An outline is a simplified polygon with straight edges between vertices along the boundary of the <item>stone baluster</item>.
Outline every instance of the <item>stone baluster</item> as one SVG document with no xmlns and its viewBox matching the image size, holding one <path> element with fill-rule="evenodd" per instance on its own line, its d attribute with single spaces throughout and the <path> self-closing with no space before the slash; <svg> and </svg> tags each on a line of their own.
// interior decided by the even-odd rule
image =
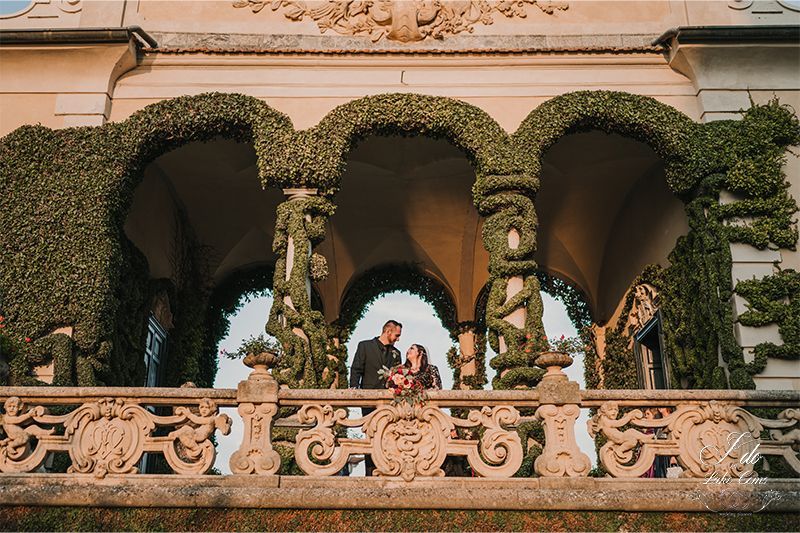
<svg viewBox="0 0 800 533">
<path fill-rule="evenodd" d="M 535 460 L 534 469 L 538 475 L 544 477 L 587 477 L 591 467 L 591 462 L 588 456 L 579 449 L 575 435 L 575 423 L 580 413 L 580 398 L 579 383 L 569 380 L 562 369 L 572 364 L 572 357 L 563 352 L 545 352 L 536 359 L 535 364 L 548 370 L 537 387 L 540 403 L 534 416 L 543 423 L 545 432 L 545 444 L 542 454 Z"/>
<path fill-rule="evenodd" d="M 245 364 L 254 369 L 247 379 L 238 384 L 237 393 L 238 411 L 244 423 L 244 432 L 242 444 L 238 450 L 232 454 L 230 461 L 231 472 L 235 474 L 274 474 L 279 470 L 281 463 L 280 455 L 272 448 L 272 432 L 275 416 L 278 410 L 278 383 L 268 371 L 276 362 L 276 356 L 270 352 L 259 354 L 249 354 L 244 360 Z"/>
</svg>

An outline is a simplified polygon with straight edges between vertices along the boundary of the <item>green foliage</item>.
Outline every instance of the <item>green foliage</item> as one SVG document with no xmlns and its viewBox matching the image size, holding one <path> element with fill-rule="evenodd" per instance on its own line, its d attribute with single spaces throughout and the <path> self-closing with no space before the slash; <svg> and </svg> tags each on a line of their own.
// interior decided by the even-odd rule
<svg viewBox="0 0 800 533">
<path fill-rule="evenodd" d="M 265 186 L 318 188 L 320 197 L 281 204 L 273 247 L 279 258 L 274 274 L 275 303 L 268 326 L 286 350 L 278 376 L 293 386 L 327 386 L 336 379 L 345 380 L 344 358 L 327 356 L 332 349 L 323 315 L 308 305 L 305 276 L 324 277 L 324 260 L 308 254 L 324 235 L 324 223 L 334 210 L 330 197 L 338 188 L 348 152 L 359 139 L 382 134 L 419 135 L 446 139 L 464 152 L 475 168 L 474 203 L 484 218 L 483 239 L 490 256 L 486 321 L 489 343 L 497 351 L 501 335 L 509 349 L 490 362 L 498 371 L 495 388 L 532 387 L 542 374 L 524 353 L 524 339 L 542 337 L 540 287 L 534 260 L 537 222 L 533 199 L 539 186 L 541 158 L 563 135 L 596 129 L 627 136 L 648 144 L 663 159 L 668 185 L 686 203 L 691 230 L 674 251 L 661 288 L 668 348 L 676 356 L 677 377 L 693 386 L 721 385 L 716 353 L 720 351 L 730 370 L 730 387 L 752 387 L 752 375 L 760 371 L 774 348 L 761 347 L 756 361 L 747 365 L 732 333 L 729 243 L 795 248 L 798 236 L 793 214 L 797 211 L 781 170 L 787 146 L 800 142 L 800 127 L 794 114 L 774 101 L 745 111 L 742 120 L 697 124 L 674 109 L 650 98 L 618 92 L 582 91 L 558 96 L 534 109 L 511 137 L 481 109 L 452 99 L 409 94 L 374 95 L 339 106 L 311 130 L 295 131 L 289 119 L 255 98 L 233 94 L 206 94 L 159 102 L 120 122 L 93 128 L 50 129 L 39 126 L 23 126 L 0 141 L 0 295 L 14 359 L 30 357 L 21 338 L 41 339 L 63 325 L 74 327 L 72 381 L 81 384 L 139 384 L 144 374 L 140 356 L 146 315 L 156 290 L 168 291 L 176 326 L 171 333 L 168 385 L 188 380 L 210 385 L 216 368 L 215 344 L 227 327 L 224 315 L 232 304 L 218 301 L 204 269 L 204 250 L 188 234 L 182 249 L 184 272 L 167 283 L 150 281 L 145 262 L 123 233 L 125 218 L 144 168 L 158 156 L 189 142 L 220 137 L 254 143 L 261 180 Z M 629 350 L 612 334 L 614 357 L 606 363 L 630 370 Z M 457 319 L 437 295 L 433 304 L 452 336 Z M 290 235 L 295 243 L 295 267 L 285 281 L 286 245 Z M 13 362 L 13 382 L 23 382 L 30 366 L 29 360 Z M 504 319 L 517 308 L 526 308 L 527 320 L 520 328 Z M 515 277 L 522 277 L 523 290 L 506 303 L 507 284 Z M 573 321 L 585 322 L 586 314 L 577 302 L 570 306 Z M 519 235 L 520 244 L 512 249 L 507 238 L 512 229 Z M 734 201 L 718 204 L 721 191 L 734 193 Z M 347 311 L 341 324 L 353 324 L 358 312 Z M 308 342 L 291 332 L 302 327 Z M 792 339 L 791 320 L 782 326 Z M 629 381 L 624 373 L 617 378 L 623 385 Z M 285 305 L 284 297 L 291 297 L 294 308 Z"/>
<path fill-rule="evenodd" d="M 456 328 L 456 310 L 453 298 L 449 290 L 437 280 L 426 274 L 416 265 L 411 263 L 401 263 L 376 266 L 362 274 L 353 281 L 343 297 L 337 322 L 338 326 L 350 333 L 372 303 L 380 297 L 391 292 L 404 292 L 414 294 L 433 307 L 444 328 L 452 335 Z"/>
<path fill-rule="evenodd" d="M 250 354 L 255 354 L 255 355 L 267 352 L 280 355 L 281 351 L 281 346 L 276 342 L 264 337 L 264 333 L 257 336 L 251 336 L 243 341 L 237 351 L 232 353 L 222 352 L 231 359 L 242 358 Z"/>
<path fill-rule="evenodd" d="M 736 292 L 749 302 L 749 310 L 739 316 L 739 322 L 746 326 L 757 327 L 773 323 L 777 324 L 784 343 L 780 346 L 773 343 L 761 343 L 754 348 L 755 360 L 765 360 L 769 357 L 791 360 L 800 359 L 800 273 L 788 268 L 766 278 L 740 281 L 736 287 Z"/>
<path fill-rule="evenodd" d="M 159 102 L 120 122 L 93 128 L 72 128 L 55 131 L 39 126 L 25 126 L 0 139 L 0 228 L 0 296 L 7 321 L 7 334 L 13 338 L 42 338 L 61 326 L 73 326 L 76 363 L 76 384 L 86 385 L 106 383 L 140 385 L 143 369 L 138 366 L 144 337 L 138 334 L 147 316 L 141 313 L 150 290 L 139 282 L 141 275 L 136 254 L 123 232 L 125 218 L 144 168 L 159 155 L 189 142 L 207 140 L 217 137 L 253 141 L 259 154 L 269 150 L 271 140 L 292 128 L 289 119 L 255 98 L 232 94 L 207 94 Z M 199 344 L 186 338 L 177 346 L 188 361 L 178 367 L 183 377 L 199 377 Z M 189 297 L 182 298 L 185 312 L 178 329 L 191 328 Z M 15 373 L 11 382 L 22 380 L 25 376 Z M 13 367 L 21 369 L 27 365 L 16 363 Z M 203 305 L 202 298 L 193 303 Z"/>
<path fill-rule="evenodd" d="M 338 387 L 346 386 L 346 369 L 342 360 L 327 357 L 327 326 L 322 313 L 312 308 L 308 292 L 307 282 L 310 266 L 308 259 L 312 248 L 324 239 L 326 222 L 335 210 L 335 205 L 323 197 L 309 197 L 285 201 L 278 206 L 277 220 L 273 242 L 273 251 L 277 256 L 273 286 L 274 301 L 267 325 L 267 332 L 276 337 L 283 346 L 284 352 L 279 361 L 275 375 L 279 382 L 302 388 L 328 388 L 338 374 Z M 287 280 L 288 246 L 290 237 L 294 245 L 291 270 Z M 308 340 L 293 333 L 296 328 L 302 329 Z M 292 301 L 290 306 L 286 301 L 287 297 Z"/>
</svg>

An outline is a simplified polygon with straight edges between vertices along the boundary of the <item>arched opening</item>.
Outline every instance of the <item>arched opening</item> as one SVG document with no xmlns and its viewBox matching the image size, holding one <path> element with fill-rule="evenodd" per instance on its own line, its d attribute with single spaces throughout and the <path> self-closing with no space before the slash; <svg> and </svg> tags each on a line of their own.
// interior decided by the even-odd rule
<svg viewBox="0 0 800 533">
<path fill-rule="evenodd" d="M 369 137 L 351 151 L 342 181 L 342 190 L 336 195 L 337 212 L 331 217 L 327 240 L 320 245 L 320 252 L 329 259 L 330 277 L 319 286 L 325 301 L 342 301 L 342 309 L 326 308 L 328 321 L 339 319 L 338 312 L 346 311 L 346 293 L 355 280 L 377 267 L 390 264 L 412 264 L 429 278 L 436 279 L 452 296 L 454 307 L 446 321 L 473 320 L 471 305 L 475 295 L 485 282 L 488 256 L 480 241 L 480 219 L 472 201 L 471 188 L 475 178 L 474 170 L 464 154 L 448 142 L 424 137 Z"/>
<path fill-rule="evenodd" d="M 648 145 L 622 136 L 596 131 L 565 135 L 545 153 L 542 163 L 541 185 L 536 201 L 539 226 L 536 259 L 542 269 L 569 280 L 585 293 L 596 323 L 604 324 L 611 319 L 633 280 L 650 264 L 665 265 L 678 237 L 688 232 L 688 223 L 683 202 L 670 191 L 665 179 L 663 161 Z"/>
<path fill-rule="evenodd" d="M 227 331 L 228 319 L 237 306 L 242 293 L 271 289 L 275 258 L 272 248 L 276 207 L 284 199 L 281 193 L 273 189 L 262 190 L 256 163 L 256 154 L 251 144 L 217 138 L 207 142 L 193 142 L 161 155 L 144 168 L 141 181 L 135 189 L 124 227 L 125 235 L 146 261 L 147 296 L 143 298 L 142 309 L 148 316 L 149 328 L 162 334 L 160 355 L 152 347 L 153 331 L 148 336 L 146 365 L 159 364 L 163 369 L 149 372 L 148 385 L 179 385 L 187 381 L 206 387 L 213 382 L 217 367 L 216 345 Z M 262 315 L 265 322 L 269 309 L 265 308 Z"/>
<path fill-rule="evenodd" d="M 542 269 L 568 281 L 584 293 L 593 328 L 581 330 L 586 342 L 593 345 L 593 353 L 587 353 L 586 370 L 587 386 L 596 387 L 604 383 L 619 386 L 652 387 L 654 382 L 665 388 L 668 364 L 658 313 L 652 312 L 641 324 L 625 325 L 629 292 L 642 282 L 640 275 L 654 264 L 666 267 L 679 237 L 688 233 L 689 226 L 684 204 L 667 185 L 664 161 L 647 144 L 619 135 L 592 130 L 564 136 L 551 146 L 542 159 L 541 187 L 536 200 L 539 223 L 537 261 Z M 611 352 L 625 352 L 630 359 L 625 373 L 604 379 L 602 368 L 596 366 L 596 358 L 605 359 L 607 334 Z M 656 378 L 643 379 L 656 373 Z"/>
</svg>

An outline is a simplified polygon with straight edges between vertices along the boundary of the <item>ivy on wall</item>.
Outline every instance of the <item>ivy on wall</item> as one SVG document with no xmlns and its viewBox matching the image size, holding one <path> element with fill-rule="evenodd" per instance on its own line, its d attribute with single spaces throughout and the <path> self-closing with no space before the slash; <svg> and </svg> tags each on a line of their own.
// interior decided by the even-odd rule
<svg viewBox="0 0 800 533">
<path fill-rule="evenodd" d="M 594 129 L 624 135 L 648 144 L 663 159 L 668 186 L 686 203 L 691 232 L 679 242 L 663 275 L 662 295 L 670 333 L 668 348 L 674 353 L 679 373 L 692 386 L 726 386 L 717 363 L 718 350 L 730 369 L 729 387 L 752 388 L 752 374 L 759 372 L 770 350 L 761 348 L 755 362 L 747 364 L 733 334 L 730 242 L 792 248 L 797 242 L 796 203 L 789 197 L 781 168 L 786 147 L 800 141 L 797 117 L 776 102 L 750 108 L 741 120 L 698 124 L 672 108 L 649 98 L 619 92 L 583 91 L 556 97 L 533 110 L 511 137 L 481 109 L 452 99 L 406 94 L 370 96 L 339 106 L 311 130 L 294 131 L 289 119 L 255 98 L 232 94 L 208 94 L 165 101 L 149 106 L 125 121 L 94 128 L 74 128 L 55 131 L 39 126 L 23 126 L 0 141 L 0 295 L 9 343 L 15 347 L 14 380 L 21 382 L 35 357 L 21 338 L 41 339 L 62 325 L 74 327 L 75 381 L 80 384 L 137 384 L 143 369 L 129 357 L 143 342 L 141 325 L 154 290 L 122 229 L 134 191 L 145 167 L 157 157 L 186 143 L 221 137 L 254 143 L 261 180 L 265 186 L 318 188 L 320 197 L 281 204 L 274 246 L 279 257 L 274 276 L 275 303 L 267 329 L 282 341 L 287 353 L 280 370 L 286 384 L 325 387 L 342 369 L 343 360 L 329 356 L 329 332 L 321 314 L 309 305 L 305 279 L 310 273 L 309 252 L 324 235 L 324 221 L 333 211 L 330 196 L 337 190 L 348 152 L 359 138 L 377 134 L 424 135 L 447 140 L 462 150 L 475 167 L 474 202 L 485 220 L 482 238 L 490 256 L 486 325 L 490 344 L 497 352 L 501 336 L 509 349 L 490 362 L 498 371 L 495 388 L 535 386 L 541 374 L 521 348 L 526 335 L 542 337 L 540 283 L 535 273 L 536 216 L 534 206 L 543 154 L 564 135 Z M 176 333 L 181 360 L 173 380 L 193 379 L 206 383 L 213 379 L 213 334 L 200 331 L 215 318 L 211 286 L 193 295 L 185 282 L 169 299 L 176 305 Z M 521 328 L 510 324 L 504 317 L 523 307 L 528 315 Z M 295 243 L 294 269 L 285 279 L 288 238 Z M 192 259 L 194 272 L 185 279 L 202 279 L 201 253 Z M 507 303 L 508 285 L 518 277 L 523 288 Z M 723 190 L 734 194 L 734 200 L 721 205 L 717 202 Z M 769 319 L 797 315 L 787 312 L 769 312 Z M 315 276 L 324 275 L 318 257 L 312 269 Z M 518 246 L 508 243 L 511 231 L 519 236 Z M 308 342 L 293 332 L 292 328 L 304 329 Z M 778 284 L 791 284 L 785 275 Z"/>
<path fill-rule="evenodd" d="M 788 268 L 766 278 L 740 281 L 735 290 L 750 303 L 750 309 L 739 316 L 739 322 L 746 326 L 758 327 L 773 323 L 778 325 L 779 332 L 784 342 L 781 346 L 766 342 L 758 344 L 754 349 L 755 359 L 764 359 L 768 357 L 789 360 L 800 360 L 800 273 Z"/>
<path fill-rule="evenodd" d="M 142 318 L 124 311 L 131 302 L 129 279 L 137 261 L 122 230 L 133 193 L 146 166 L 158 156 L 189 142 L 221 137 L 253 142 L 260 154 L 270 149 L 271 140 L 292 129 L 289 119 L 255 98 L 233 94 L 207 94 L 164 101 L 145 108 L 125 121 L 92 128 L 71 128 L 55 131 L 39 126 L 23 126 L 0 140 L 0 228 L 0 299 L 6 318 L 6 334 L 13 339 L 40 338 L 63 326 L 73 326 L 77 369 L 76 384 L 139 384 L 140 370 L 130 371 L 131 364 L 141 356 L 132 357 L 121 344 L 119 320 L 144 322 Z M 28 356 L 24 344 L 11 358 Z M 136 327 L 123 334 L 132 340 L 138 337 Z M 13 374 L 12 382 L 23 380 L 23 375 Z M 188 358 L 197 358 L 199 352 L 187 353 Z M 113 362 L 114 357 L 125 357 L 125 361 Z"/>
<path fill-rule="evenodd" d="M 251 298 L 265 295 L 271 291 L 274 277 L 274 267 L 270 265 L 255 265 L 229 274 L 222 282 L 215 286 L 211 292 L 205 318 L 203 322 L 204 332 L 202 352 L 204 361 L 216 368 L 218 354 L 217 352 L 220 341 L 228 334 L 230 327 L 230 320 Z M 210 380 L 213 384 L 213 373 Z"/>
<path fill-rule="evenodd" d="M 800 142 L 800 128 L 793 112 L 776 101 L 752 106 L 741 119 L 698 124 L 670 107 L 649 98 L 629 94 L 599 91 L 583 91 L 559 96 L 541 105 L 529 115 L 512 138 L 521 147 L 526 147 L 535 167 L 549 147 L 566 134 L 594 130 L 620 134 L 648 144 L 663 159 L 667 184 L 674 193 L 685 202 L 690 232 L 678 240 L 660 286 L 666 349 L 674 364 L 673 385 L 694 388 L 754 388 L 752 376 L 763 370 L 767 359 L 759 356 L 748 364 L 734 337 L 733 324 L 730 243 L 742 243 L 761 248 L 771 245 L 793 249 L 797 241 L 797 229 L 793 218 L 798 206 L 789 195 L 782 167 L 787 147 Z M 605 338 L 612 356 L 600 362 L 591 354 L 586 364 L 600 364 L 604 375 L 609 377 L 606 387 L 635 387 L 636 383 L 630 371 L 634 362 L 629 337 L 623 331 L 610 331 Z M 736 200 L 720 205 L 719 197 L 724 190 L 733 193 Z M 718 363 L 718 352 L 728 367 L 729 376 Z"/>
<path fill-rule="evenodd" d="M 414 135 L 445 139 L 464 152 L 473 165 L 477 174 L 505 174 L 517 172 L 518 168 L 505 131 L 485 112 L 479 108 L 461 101 L 448 98 L 403 93 L 369 96 L 340 105 L 329 113 L 313 128 L 282 137 L 277 140 L 279 149 L 265 154 L 261 168 L 265 185 L 276 185 L 282 187 L 317 187 L 321 194 L 327 196 L 338 190 L 340 178 L 345 168 L 348 153 L 358 141 L 372 135 Z"/>
<path fill-rule="evenodd" d="M 452 336 L 457 326 L 455 304 L 450 291 L 437 280 L 423 272 L 418 265 L 411 263 L 401 263 L 375 266 L 360 275 L 351 284 L 342 298 L 337 325 L 349 333 L 363 317 L 368 307 L 381 296 L 396 291 L 415 294 L 431 306 L 444 327 Z"/>
</svg>

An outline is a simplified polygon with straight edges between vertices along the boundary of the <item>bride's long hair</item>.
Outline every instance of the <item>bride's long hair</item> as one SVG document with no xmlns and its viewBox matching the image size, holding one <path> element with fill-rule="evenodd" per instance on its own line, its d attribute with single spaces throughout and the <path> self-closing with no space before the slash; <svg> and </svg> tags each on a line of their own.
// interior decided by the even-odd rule
<svg viewBox="0 0 800 533">
<path fill-rule="evenodd" d="M 427 369 L 428 365 L 428 354 L 427 349 L 423 346 L 419 344 L 412 344 L 412 347 L 416 347 L 420 355 L 420 363 L 419 372 L 423 372 Z M 410 361 L 407 357 L 403 366 L 409 368 L 412 366 Z"/>
</svg>

